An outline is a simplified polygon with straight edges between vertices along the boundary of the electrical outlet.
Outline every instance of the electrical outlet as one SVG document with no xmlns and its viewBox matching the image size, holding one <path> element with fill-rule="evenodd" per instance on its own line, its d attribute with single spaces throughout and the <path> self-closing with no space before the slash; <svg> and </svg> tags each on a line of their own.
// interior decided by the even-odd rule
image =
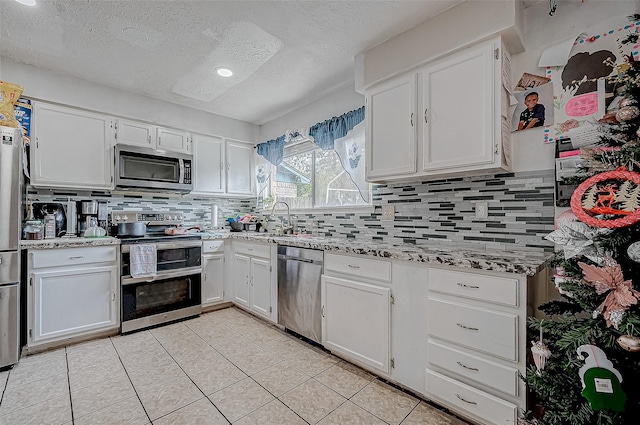
<svg viewBox="0 0 640 425">
<path fill-rule="evenodd" d="M 488 205 L 487 201 L 477 201 L 475 204 L 475 212 L 476 218 L 488 218 Z"/>
<path fill-rule="evenodd" d="M 394 221 L 395 209 L 394 205 L 383 205 L 382 208 L 381 221 Z"/>
</svg>

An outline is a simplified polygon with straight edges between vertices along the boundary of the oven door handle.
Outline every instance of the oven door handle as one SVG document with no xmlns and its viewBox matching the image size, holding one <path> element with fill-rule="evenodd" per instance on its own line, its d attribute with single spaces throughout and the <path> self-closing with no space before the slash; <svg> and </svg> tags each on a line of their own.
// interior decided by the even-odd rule
<svg viewBox="0 0 640 425">
<path fill-rule="evenodd" d="M 202 272 L 202 267 L 192 267 L 190 268 L 185 268 L 177 270 L 158 273 L 155 277 L 144 277 L 136 278 L 129 276 L 123 276 L 121 279 L 121 285 L 128 285 L 145 282 L 153 282 L 155 281 L 198 274 Z"/>
<path fill-rule="evenodd" d="M 163 250 L 173 249 L 188 248 L 195 248 L 203 246 L 201 240 L 192 240 L 188 241 L 171 241 L 154 243 L 158 251 Z M 125 244 L 121 246 L 121 252 L 126 253 L 130 252 L 130 245 Z"/>
</svg>

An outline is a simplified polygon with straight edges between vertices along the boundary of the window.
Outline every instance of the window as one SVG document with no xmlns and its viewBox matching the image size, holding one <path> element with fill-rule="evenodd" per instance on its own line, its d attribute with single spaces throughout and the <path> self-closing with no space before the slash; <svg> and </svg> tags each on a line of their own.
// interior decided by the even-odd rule
<svg viewBox="0 0 640 425">
<path fill-rule="evenodd" d="M 285 157 L 279 166 L 271 166 L 271 174 L 268 193 L 277 201 L 284 201 L 293 209 L 330 208 L 356 206 L 367 206 L 371 204 L 364 200 L 360 191 L 347 172 L 343 168 L 340 158 L 336 152 L 332 150 L 324 151 L 308 140 L 290 147 L 285 147 Z"/>
</svg>

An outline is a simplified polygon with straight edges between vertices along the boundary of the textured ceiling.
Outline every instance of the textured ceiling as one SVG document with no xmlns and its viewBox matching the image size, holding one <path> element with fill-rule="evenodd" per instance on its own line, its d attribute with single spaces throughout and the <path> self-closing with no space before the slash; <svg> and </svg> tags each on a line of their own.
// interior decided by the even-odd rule
<svg viewBox="0 0 640 425">
<path fill-rule="evenodd" d="M 26 7 L 9 0 L 1 0 L 0 5 L 0 54 L 18 61 L 221 115 L 257 124 L 261 124 L 311 102 L 353 81 L 353 63 L 355 55 L 386 40 L 447 9 L 463 0 L 393 1 L 270 1 L 68 0 L 38 0 L 37 7 Z M 235 70 L 234 76 L 228 79 L 218 78 L 213 69 L 222 66 Z"/>
</svg>

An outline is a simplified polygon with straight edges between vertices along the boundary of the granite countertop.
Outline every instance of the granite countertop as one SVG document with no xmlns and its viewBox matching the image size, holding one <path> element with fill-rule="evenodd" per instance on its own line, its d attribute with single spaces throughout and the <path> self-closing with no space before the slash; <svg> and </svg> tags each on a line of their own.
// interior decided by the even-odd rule
<svg viewBox="0 0 640 425">
<path fill-rule="evenodd" d="M 313 237 L 309 235 L 281 236 L 248 232 L 227 232 L 200 233 L 202 240 L 223 239 L 235 239 L 268 243 L 337 252 L 374 256 L 383 258 L 418 262 L 492 271 L 534 275 L 543 269 L 551 254 L 525 251 L 508 251 L 462 248 L 455 244 L 439 242 L 431 245 L 395 244 L 321 237 Z M 43 249 L 116 245 L 120 244 L 120 240 L 113 237 L 89 238 L 61 238 L 41 240 L 20 240 L 20 249 Z"/>
<path fill-rule="evenodd" d="M 459 267 L 492 271 L 534 275 L 543 269 L 551 254 L 547 253 L 524 251 L 506 251 L 462 248 L 456 244 L 439 243 L 431 245 L 395 244 L 321 237 L 311 237 L 307 235 L 291 236 L 277 236 L 244 232 L 228 232 L 222 233 L 202 234 L 202 240 L 227 238 L 270 243 L 276 243 L 282 245 L 364 255 L 368 255 L 393 259 L 445 265 Z"/>
<path fill-rule="evenodd" d="M 75 238 L 61 238 L 37 240 L 20 240 L 20 249 L 48 249 L 57 248 L 80 247 L 100 246 L 111 245 L 120 245 L 120 240 L 114 237 L 99 237 L 91 238 L 77 237 Z"/>
</svg>

